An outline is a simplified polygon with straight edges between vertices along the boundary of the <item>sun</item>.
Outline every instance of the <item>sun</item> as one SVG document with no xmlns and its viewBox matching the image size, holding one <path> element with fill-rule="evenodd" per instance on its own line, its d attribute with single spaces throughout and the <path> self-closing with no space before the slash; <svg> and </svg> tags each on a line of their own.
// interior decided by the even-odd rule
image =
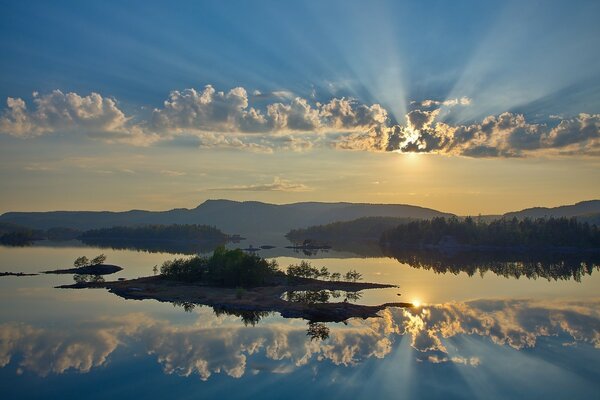
<svg viewBox="0 0 600 400">
<path fill-rule="evenodd" d="M 414 307 L 420 307 L 422 303 L 421 302 L 419 299 L 416 299 L 412 300 L 412 303 Z"/>
</svg>

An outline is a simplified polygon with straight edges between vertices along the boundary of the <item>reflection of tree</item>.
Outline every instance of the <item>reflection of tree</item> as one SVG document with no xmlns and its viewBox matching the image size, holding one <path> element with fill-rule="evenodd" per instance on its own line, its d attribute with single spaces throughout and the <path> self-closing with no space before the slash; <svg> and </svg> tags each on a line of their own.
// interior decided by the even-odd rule
<svg viewBox="0 0 600 400">
<path fill-rule="evenodd" d="M 197 305 L 191 302 L 181 301 L 173 301 L 172 303 L 174 307 L 181 307 L 183 308 L 185 312 L 192 312 L 195 308 L 196 306 Z"/>
<path fill-rule="evenodd" d="M 357 302 L 362 297 L 362 293 L 360 291 L 356 292 L 350 292 L 338 290 L 317 290 L 312 291 L 290 291 L 286 292 L 284 297 L 286 301 L 308 304 L 328 303 L 332 299 L 337 299 L 344 297 L 344 302 Z"/>
<path fill-rule="evenodd" d="M 356 302 L 361 299 L 362 295 L 362 293 L 360 292 L 346 292 L 345 295 L 345 300 L 343 301 Z"/>
<path fill-rule="evenodd" d="M 579 282 L 583 276 L 591 275 L 593 271 L 600 269 L 600 252 L 587 252 L 583 251 L 570 253 L 502 251 L 474 251 L 466 252 L 446 253 L 434 250 L 406 249 L 387 249 L 385 254 L 413 267 L 431 270 L 437 273 L 450 273 L 457 274 L 464 271 L 470 276 L 490 271 L 500 276 L 517 278 L 524 277 L 532 279 L 541 278 L 549 280 L 568 280 L 572 279 Z"/>
<path fill-rule="evenodd" d="M 317 322 L 308 322 L 307 335 L 313 340 L 325 340 L 329 338 L 330 330 L 325 324 Z"/>
<path fill-rule="evenodd" d="M 260 321 L 262 319 L 268 316 L 271 312 L 267 311 L 245 310 L 228 309 L 222 308 L 218 308 L 214 307 L 213 310 L 216 316 L 226 315 L 230 315 L 240 317 L 242 321 L 245 326 L 256 326 Z"/>
<path fill-rule="evenodd" d="M 295 302 L 307 304 L 322 303 L 328 302 L 330 298 L 330 294 L 328 290 L 320 290 L 316 291 L 288 291 L 285 296 L 286 300 L 291 302 Z"/>
<path fill-rule="evenodd" d="M 84 274 L 74 274 L 73 278 L 76 283 L 101 283 L 105 282 L 105 281 L 104 277 L 100 275 Z"/>
</svg>

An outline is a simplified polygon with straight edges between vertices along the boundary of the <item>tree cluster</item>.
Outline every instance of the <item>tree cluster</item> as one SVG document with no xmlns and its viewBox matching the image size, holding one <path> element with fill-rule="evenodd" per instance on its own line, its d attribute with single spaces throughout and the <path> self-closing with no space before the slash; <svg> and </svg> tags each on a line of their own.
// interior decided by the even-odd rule
<svg viewBox="0 0 600 400">
<path fill-rule="evenodd" d="M 110 240 L 119 239 L 142 240 L 187 240 L 192 241 L 201 240 L 225 242 L 230 237 L 213 226 L 195 224 L 183 225 L 173 224 L 171 225 L 147 225 L 131 227 L 123 226 L 119 226 L 108 228 L 88 230 L 78 237 L 83 240 L 88 239 L 103 239 Z"/>
<path fill-rule="evenodd" d="M 591 225 L 585 222 L 578 222 L 576 218 L 522 219 L 500 219 L 489 222 L 479 222 L 470 217 L 460 220 L 456 217 L 448 218 L 434 218 L 430 220 L 419 220 L 400 225 L 393 229 L 385 231 L 381 236 L 380 243 L 386 247 L 397 245 L 403 246 L 424 245 L 441 245 L 448 243 L 461 245 L 506 247 L 513 246 L 536 247 L 569 247 L 592 248 L 600 247 L 600 231 L 596 225 Z"/>
<path fill-rule="evenodd" d="M 289 279 L 301 278 L 320 279 L 327 279 L 331 281 L 339 281 L 342 279 L 342 274 L 338 272 L 330 273 L 326 267 L 319 268 L 312 266 L 310 262 L 304 260 L 297 264 L 288 266 L 287 271 L 287 275 Z M 361 274 L 355 270 L 351 270 L 343 275 L 344 280 L 355 282 L 362 279 L 362 274 Z"/>
<path fill-rule="evenodd" d="M 98 265 L 103 264 L 106 260 L 107 257 L 103 254 L 101 254 L 90 260 L 85 256 L 83 256 L 79 257 L 74 260 L 73 264 L 75 268 L 81 268 Z"/>
<path fill-rule="evenodd" d="M 249 254 L 239 249 L 233 250 L 227 250 L 223 245 L 216 248 L 210 257 L 195 256 L 190 258 L 180 258 L 163 263 L 160 269 L 161 276 L 169 279 L 192 282 L 205 282 L 215 286 L 238 287 L 250 287 L 269 283 L 278 276 L 282 274 L 279 270 L 276 262 L 266 260 L 254 254 Z"/>
</svg>

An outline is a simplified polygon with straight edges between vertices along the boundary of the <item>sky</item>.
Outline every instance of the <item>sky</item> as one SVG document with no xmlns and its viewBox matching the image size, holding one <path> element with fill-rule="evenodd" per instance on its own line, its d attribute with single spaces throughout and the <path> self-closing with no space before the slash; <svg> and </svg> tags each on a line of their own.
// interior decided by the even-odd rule
<svg viewBox="0 0 600 400">
<path fill-rule="evenodd" d="M 293 1 L 182 1 L 175 4 L 161 1 L 97 2 L 0 1 L 0 211 L 165 209 L 196 206 L 207 199 L 223 198 L 283 203 L 303 201 L 337 201 L 414 204 L 463 215 L 494 214 L 535 206 L 556 206 L 600 197 L 600 3 L 596 1 Z"/>
</svg>

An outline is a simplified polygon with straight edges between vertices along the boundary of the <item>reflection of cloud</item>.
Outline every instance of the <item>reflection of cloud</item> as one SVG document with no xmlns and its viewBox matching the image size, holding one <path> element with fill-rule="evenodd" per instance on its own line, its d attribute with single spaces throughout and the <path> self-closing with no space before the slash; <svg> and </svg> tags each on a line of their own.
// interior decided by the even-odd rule
<svg viewBox="0 0 600 400">
<path fill-rule="evenodd" d="M 19 365 L 20 369 L 31 371 L 43 376 L 53 373 L 59 374 L 71 369 L 83 372 L 88 372 L 93 368 L 105 364 L 107 358 L 117 347 L 121 342 L 121 337 L 138 333 L 140 329 L 147 327 L 148 319 L 142 315 L 137 314 L 126 318 L 116 318 L 111 321 L 101 319 L 92 324 L 80 326 L 79 329 L 68 330 L 48 329 L 35 328 L 29 325 L 14 323 L 5 324 L 0 326 L 0 366 L 6 366 L 11 360 L 13 354 L 18 353 L 22 356 Z"/>
<path fill-rule="evenodd" d="M 588 303 L 550 303 L 527 301 L 480 300 L 466 303 L 449 303 L 424 307 L 413 310 L 392 310 L 399 334 L 410 334 L 412 338 L 412 345 L 417 351 L 448 353 L 442 340 L 459 335 L 476 335 L 488 337 L 496 344 L 510 346 L 516 349 L 535 346 L 539 337 L 565 335 L 570 339 L 591 344 L 600 349 L 600 301 Z"/>
<path fill-rule="evenodd" d="M 169 321 L 153 319 L 142 314 L 103 318 L 81 323 L 73 329 L 39 328 L 24 324 L 9 323 L 0 325 L 0 366 L 5 367 L 16 355 L 19 370 L 28 370 L 43 376 L 72 370 L 87 372 L 106 363 L 112 352 L 129 340 L 140 341 L 147 353 L 155 356 L 166 373 L 187 376 L 196 375 L 205 380 L 215 374 L 224 373 L 232 377 L 241 377 L 248 371 L 271 371 L 275 373 L 289 373 L 299 367 L 314 362 L 327 361 L 335 365 L 354 365 L 370 358 L 383 358 L 390 354 L 398 336 L 409 335 L 417 360 L 434 363 L 452 363 L 471 366 L 476 366 L 485 361 L 474 355 L 449 354 L 445 340 L 461 335 L 475 335 L 488 337 L 498 345 L 507 345 L 515 349 L 535 346 L 539 337 L 558 336 L 566 345 L 583 342 L 600 349 L 600 301 L 559 303 L 523 300 L 480 300 L 464 303 L 449 303 L 422 307 L 418 309 L 389 309 L 381 313 L 381 318 L 365 320 L 350 320 L 347 325 L 331 325 L 329 339 L 322 341 L 311 340 L 306 334 L 306 325 L 295 320 L 261 324 L 251 328 L 244 327 L 235 318 L 224 316 L 217 317 L 205 308 L 198 310 L 201 323 L 188 326 L 172 325 Z M 267 359 L 259 364 L 251 363 L 252 358 Z"/>
</svg>

